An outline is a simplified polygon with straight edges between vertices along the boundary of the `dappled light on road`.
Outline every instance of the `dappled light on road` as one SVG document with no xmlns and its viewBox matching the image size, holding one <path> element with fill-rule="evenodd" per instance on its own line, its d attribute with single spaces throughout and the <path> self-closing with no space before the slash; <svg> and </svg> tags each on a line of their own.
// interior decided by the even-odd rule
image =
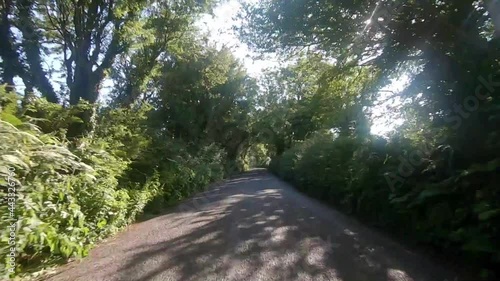
<svg viewBox="0 0 500 281">
<path fill-rule="evenodd" d="M 52 280 L 198 280 L 202 281 L 237 280 L 250 280 L 373 281 L 379 280 L 396 281 L 443 280 L 447 273 L 414 255 L 406 253 L 401 247 L 364 228 L 325 206 L 298 193 L 282 182 L 262 171 L 226 181 L 221 185 L 186 202 L 170 213 L 133 226 L 130 230 L 109 243 L 95 249 L 83 263 L 57 276 Z M 89 268 L 101 270 L 88 272 Z"/>
</svg>

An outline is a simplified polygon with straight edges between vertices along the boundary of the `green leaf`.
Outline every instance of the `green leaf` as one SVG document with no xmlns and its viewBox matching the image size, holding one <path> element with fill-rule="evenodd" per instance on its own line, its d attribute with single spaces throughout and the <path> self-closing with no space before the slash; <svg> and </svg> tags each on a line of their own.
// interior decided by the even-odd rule
<svg viewBox="0 0 500 281">
<path fill-rule="evenodd" d="M 478 172 L 492 172 L 500 168 L 500 158 L 498 158 L 483 164 L 474 164 L 470 166 L 467 170 L 463 171 L 462 175 L 467 175 L 472 174 Z"/>
<path fill-rule="evenodd" d="M 496 251 L 493 244 L 492 244 L 490 240 L 483 235 L 479 235 L 474 237 L 462 246 L 463 251 L 476 252 L 480 252 L 495 253 Z"/>
<path fill-rule="evenodd" d="M 488 220 L 498 215 L 500 215 L 500 209 L 494 209 L 496 210 L 491 210 L 484 212 L 483 212 L 478 215 L 479 220 L 483 221 Z"/>
<path fill-rule="evenodd" d="M 395 204 L 407 202 L 412 194 L 410 193 L 408 193 L 404 195 L 403 196 L 394 198 L 390 200 L 390 203 Z"/>
<path fill-rule="evenodd" d="M 23 124 L 23 122 L 14 115 L 10 114 L 6 112 L 1 112 L 0 115 L 0 119 L 5 121 L 15 126 L 18 126 Z"/>
<path fill-rule="evenodd" d="M 105 227 L 107 223 L 106 219 L 104 219 L 100 220 L 97 224 L 97 227 L 100 229 L 104 228 L 104 225 Z"/>
<path fill-rule="evenodd" d="M 13 155 L 6 154 L 8 155 L 1 155 L 0 158 L 5 162 L 11 165 L 14 165 L 22 167 L 26 169 L 29 169 L 29 166 L 22 160 L 18 157 Z"/>
</svg>

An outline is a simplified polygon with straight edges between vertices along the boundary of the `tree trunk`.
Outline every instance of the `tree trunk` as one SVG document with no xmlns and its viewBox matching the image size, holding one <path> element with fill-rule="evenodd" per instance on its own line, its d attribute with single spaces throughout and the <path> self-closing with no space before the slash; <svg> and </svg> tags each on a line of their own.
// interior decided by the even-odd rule
<svg viewBox="0 0 500 281">
<path fill-rule="evenodd" d="M 35 97 L 34 93 L 33 92 L 33 87 L 30 85 L 26 85 L 25 91 L 24 92 L 24 96 L 21 105 L 22 110 L 25 111 L 27 108 L 32 102 Z"/>
<path fill-rule="evenodd" d="M 49 102 L 58 103 L 58 98 L 47 76 L 47 74 L 42 67 L 42 60 L 40 54 L 40 45 L 41 37 L 39 33 L 36 29 L 35 25 L 32 19 L 34 16 L 32 13 L 33 1 L 29 0 L 18 0 L 18 9 L 19 23 L 18 27 L 22 33 L 23 37 L 23 41 L 22 43 L 26 56 L 27 62 L 30 68 L 30 73 L 29 75 L 33 84 Z"/>
<path fill-rule="evenodd" d="M 0 0 L 1 15 L 0 30 L 0 56 L 2 59 L 2 71 L 3 69 L 2 78 L 2 83 L 7 83 L 7 91 L 14 91 L 14 77 L 19 74 L 21 70 L 19 65 L 18 56 L 13 43 L 13 39 L 10 30 L 11 24 L 9 18 L 11 12 L 12 6 L 12 0 Z"/>
</svg>

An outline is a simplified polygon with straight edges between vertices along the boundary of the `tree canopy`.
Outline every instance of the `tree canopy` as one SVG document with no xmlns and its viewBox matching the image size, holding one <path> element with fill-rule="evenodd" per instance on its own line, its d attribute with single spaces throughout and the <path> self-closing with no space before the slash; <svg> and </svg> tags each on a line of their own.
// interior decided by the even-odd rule
<svg viewBox="0 0 500 281">
<path fill-rule="evenodd" d="M 276 54 L 281 57 L 306 56 L 300 60 L 278 71 L 267 74 L 264 79 L 267 102 L 259 110 L 274 118 L 263 118 L 263 126 L 272 126 L 267 138 L 276 154 L 271 163 L 272 170 L 305 192 L 324 200 L 368 222 L 444 252 L 462 256 L 467 262 L 481 265 L 483 278 L 492 278 L 499 248 L 495 238 L 498 234 L 498 194 L 496 175 L 499 168 L 498 126 L 499 104 L 496 90 L 499 68 L 498 10 L 493 1 L 313 1 L 307 0 L 248 2 L 240 14 L 241 25 L 238 29 L 241 39 L 258 52 Z M 404 118 L 404 124 L 388 135 L 380 136 L 369 133 L 374 112 L 391 119 L 391 108 Z M 402 91 L 394 90 L 394 81 L 402 80 L 407 76 L 409 81 Z M 397 101 L 397 107 L 380 107 Z"/>
<path fill-rule="evenodd" d="M 456 257 L 457 264 L 468 264 L 477 276 L 498 279 L 500 207 L 498 180 L 500 161 L 500 105 L 497 92 L 500 64 L 500 10 L 498 1 L 429 1 L 357 0 L 353 1 L 269 0 L 244 2 L 238 16 L 239 24 L 234 27 L 240 40 L 258 55 L 273 55 L 285 63 L 278 67 L 264 69 L 257 78 L 250 76 L 231 48 L 217 44 L 197 28 L 196 21 L 222 3 L 210 0 L 88 0 L 0 0 L 0 43 L 0 169 L 2 230 L 16 222 L 17 264 L 8 263 L 9 232 L 1 230 L 0 249 L 6 277 L 33 271 L 62 260 L 86 255 L 91 246 L 134 220 L 141 212 L 157 212 L 201 190 L 209 183 L 253 166 L 265 166 L 300 190 L 370 224 L 439 253 Z M 378 116 L 390 124 L 396 114 L 404 122 L 383 136 L 372 132 Z M 393 85 L 409 80 L 400 91 Z"/>
</svg>

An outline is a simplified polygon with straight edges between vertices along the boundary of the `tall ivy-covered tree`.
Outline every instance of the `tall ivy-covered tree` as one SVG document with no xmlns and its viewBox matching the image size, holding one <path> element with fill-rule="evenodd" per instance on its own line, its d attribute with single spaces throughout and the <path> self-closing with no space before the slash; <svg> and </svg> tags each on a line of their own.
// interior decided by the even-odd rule
<svg viewBox="0 0 500 281">
<path fill-rule="evenodd" d="M 10 0 L 3 1 L 1 35 L 6 43 L 1 49 L 3 81 L 13 86 L 15 76 L 22 78 L 27 90 L 37 89 L 48 101 L 58 103 L 60 97 L 73 106 L 83 99 L 93 105 L 98 99 L 103 81 L 108 78 L 116 58 L 121 55 L 133 56 L 133 63 L 140 67 L 129 67 L 130 77 L 126 78 L 129 84 L 124 91 L 127 96 L 132 98 L 144 89 L 145 81 L 155 72 L 161 55 L 165 56 L 168 42 L 177 37 L 193 22 L 193 16 L 210 9 L 216 1 L 113 1 L 102 0 L 88 1 L 44 0 Z M 85 123 L 70 130 L 69 135 L 78 135 L 90 129 L 89 125 L 93 112 L 86 112 L 81 116 Z M 53 85 L 57 74 L 64 78 L 64 82 L 60 84 L 62 91 L 56 94 Z M 14 26 L 21 32 L 14 37 Z"/>
<path fill-rule="evenodd" d="M 112 77 L 117 86 L 114 91 L 114 95 L 116 99 L 114 102 L 120 105 L 130 105 L 142 95 L 147 94 L 146 86 L 156 77 L 160 74 L 162 65 L 167 62 L 172 62 L 174 56 L 179 55 L 177 49 L 181 46 L 186 46 L 192 42 L 195 31 L 193 27 L 194 20 L 199 13 L 210 10 L 210 2 L 204 5 L 194 6 L 187 3 L 179 2 L 168 2 L 160 4 L 156 7 L 150 9 L 144 23 L 144 27 L 150 31 L 147 37 L 142 38 L 140 42 L 126 52 L 120 55 L 113 68 Z"/>
<path fill-rule="evenodd" d="M 250 113 L 252 109 L 255 84 L 252 78 L 248 77 L 241 65 L 232 55 L 228 49 L 218 50 L 212 47 L 203 47 L 199 42 L 195 41 L 191 46 L 186 45 L 184 51 L 177 55 L 172 55 L 171 59 L 165 61 L 158 76 L 153 79 L 153 86 L 155 94 L 151 99 L 158 108 L 156 115 L 158 129 L 169 134 L 174 138 L 188 141 L 194 144 L 212 142 L 219 144 L 226 150 L 230 161 L 237 161 L 249 137 Z"/>
<path fill-rule="evenodd" d="M 8 84 L 7 91 L 11 91 L 14 85 L 14 78 L 23 73 L 23 68 L 19 60 L 19 54 L 16 47 L 11 28 L 13 27 L 12 21 L 11 19 L 14 8 L 14 4 L 12 0 L 2 0 L 0 3 L 1 7 L 0 12 L 1 19 L 0 26 L 0 39 L 2 43 L 0 47 L 0 56 L 2 60 L 1 68 L 2 72 L 2 83 Z"/>
<path fill-rule="evenodd" d="M 31 0 L 16 0 L 17 12 L 17 16 L 16 27 L 21 31 L 22 37 L 21 45 L 24 51 L 26 58 L 26 63 L 28 68 L 27 72 L 24 76 L 25 86 L 26 84 L 29 91 L 32 87 L 36 87 L 49 102 L 58 103 L 59 99 L 50 81 L 46 71 L 43 68 L 43 61 L 41 55 L 42 49 L 43 35 L 40 29 L 36 24 L 34 10 L 35 1 Z"/>
</svg>

